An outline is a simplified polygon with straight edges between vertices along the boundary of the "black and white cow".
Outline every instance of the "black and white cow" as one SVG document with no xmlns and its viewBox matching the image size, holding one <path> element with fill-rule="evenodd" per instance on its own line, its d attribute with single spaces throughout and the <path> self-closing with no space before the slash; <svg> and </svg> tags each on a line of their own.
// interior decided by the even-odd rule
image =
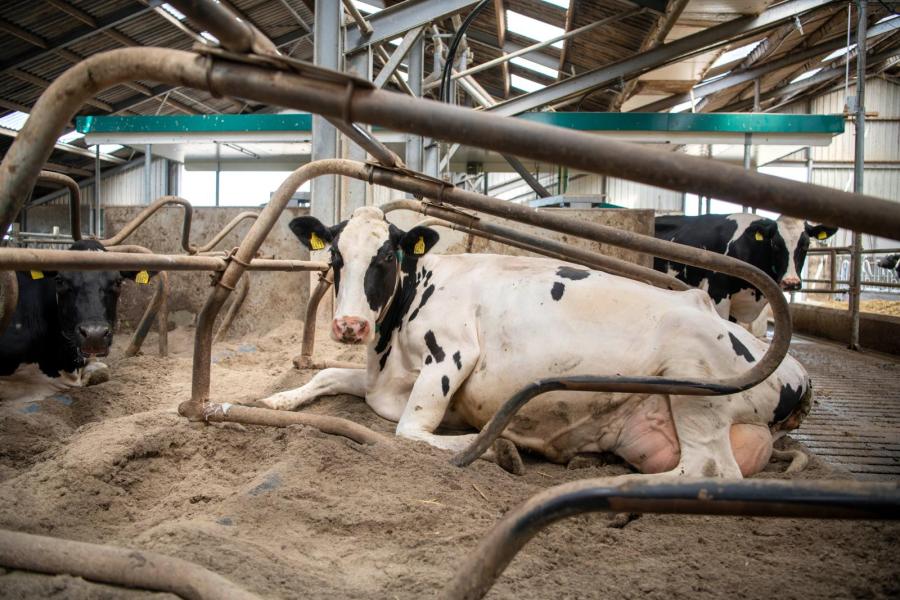
<svg viewBox="0 0 900 600">
<path fill-rule="evenodd" d="M 426 254 L 439 238 L 435 231 L 420 226 L 405 232 L 387 222 L 378 208 L 358 208 L 349 220 L 329 229 L 311 216 L 292 220 L 291 229 L 309 249 L 330 244 L 337 296 L 331 336 L 339 342 L 368 345 L 367 369 L 326 368 L 301 388 L 275 394 L 260 402 L 273 409 L 296 409 L 323 395 L 348 394 L 359 396 L 379 415 L 397 423 L 395 434 L 457 452 L 471 443 L 473 435 L 437 435 L 438 427 L 480 429 L 509 397 L 531 381 L 556 375 L 651 375 L 692 378 L 725 377 L 746 371 L 765 351 L 765 346 L 738 326 L 718 317 L 708 295 L 698 290 L 670 291 L 550 259 L 476 254 L 442 256 Z M 706 399 L 681 396 L 556 391 L 539 396 L 523 408 L 504 433 L 506 439 L 561 463 L 582 452 L 614 452 L 644 473 L 661 477 L 694 476 L 740 477 L 761 471 L 772 453 L 772 442 L 784 430 L 796 427 L 809 408 L 812 396 L 808 375 L 797 361 L 788 356 L 772 377 L 748 391 L 725 398 Z"/>
<path fill-rule="evenodd" d="M 877 264 L 881 268 L 894 271 L 897 279 L 900 279 L 900 254 L 892 254 L 882 258 Z"/>
<path fill-rule="evenodd" d="M 748 213 L 738 213 L 729 215 L 665 216 L 656 218 L 656 237 L 662 239 L 720 253 L 754 265 L 774 279 L 786 291 L 800 290 L 801 276 L 811 237 L 822 241 L 832 236 L 838 229 L 822 225 L 811 225 L 801 220 L 783 216 L 776 221 Z M 758 289 L 741 279 L 706 269 L 658 258 L 654 262 L 654 269 L 672 274 L 689 285 L 703 289 L 711 296 L 721 317 L 748 324 L 757 319 L 768 302 Z"/>
<path fill-rule="evenodd" d="M 89 271 L 77 272 L 30 271 L 16 273 L 19 290 L 18 303 L 10 325 L 0 335 L 0 400 L 34 401 L 66 388 L 81 386 L 99 380 L 106 369 L 105 365 L 92 359 L 108 355 L 113 336 L 118 298 L 123 280 L 130 279 L 145 283 L 154 275 L 148 272 Z M 74 243 L 69 249 L 83 251 L 106 251 L 98 241 L 83 240 Z"/>
</svg>

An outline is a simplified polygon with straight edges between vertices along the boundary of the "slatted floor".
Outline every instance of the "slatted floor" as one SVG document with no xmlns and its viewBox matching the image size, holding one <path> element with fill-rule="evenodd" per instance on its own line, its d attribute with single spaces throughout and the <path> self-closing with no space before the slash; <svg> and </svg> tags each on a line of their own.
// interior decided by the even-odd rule
<svg viewBox="0 0 900 600">
<path fill-rule="evenodd" d="M 795 335 L 790 352 L 805 365 L 812 379 L 815 397 L 813 409 L 799 430 L 792 432 L 791 436 L 804 444 L 825 461 L 848 470 L 860 479 L 877 480 L 900 480 L 900 358 L 885 355 L 852 352 L 838 345 Z"/>
</svg>

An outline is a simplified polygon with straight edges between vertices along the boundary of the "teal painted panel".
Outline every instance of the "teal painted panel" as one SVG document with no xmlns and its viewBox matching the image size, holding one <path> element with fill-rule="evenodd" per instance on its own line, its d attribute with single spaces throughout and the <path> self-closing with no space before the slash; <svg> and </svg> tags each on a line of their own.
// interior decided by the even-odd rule
<svg viewBox="0 0 900 600">
<path fill-rule="evenodd" d="M 250 115 L 221 114 L 217 115 L 120 116 L 80 116 L 76 118 L 76 129 L 81 133 L 173 133 L 196 132 L 234 132 L 311 131 L 312 125 L 312 114 L 272 114 Z"/>
<path fill-rule="evenodd" d="M 549 125 L 585 131 L 668 131 L 669 113 L 615 113 L 593 112 L 529 112 L 517 116 L 517 118 Z"/>
</svg>

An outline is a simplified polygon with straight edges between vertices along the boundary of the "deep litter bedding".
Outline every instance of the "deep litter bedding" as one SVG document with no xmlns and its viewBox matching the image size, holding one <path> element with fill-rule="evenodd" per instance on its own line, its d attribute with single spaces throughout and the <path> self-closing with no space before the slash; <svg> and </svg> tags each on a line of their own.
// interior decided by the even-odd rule
<svg viewBox="0 0 900 600">
<path fill-rule="evenodd" d="M 0 405 L 0 528 L 150 550 L 200 563 L 265 598 L 418 598 L 432 596 L 446 584 L 463 558 L 504 513 L 538 491 L 562 482 L 629 472 L 625 465 L 578 459 L 571 469 L 526 456 L 527 474 L 516 477 L 483 460 L 463 470 L 448 464 L 449 454 L 422 444 L 402 441 L 383 447 L 364 446 L 308 428 L 218 427 L 186 423 L 174 410 L 190 394 L 192 329 L 170 332 L 171 357 L 159 359 L 152 334 L 144 356 L 121 358 L 126 335 L 119 335 L 110 363 L 113 380 L 95 387 L 71 391 L 36 403 Z M 900 523 L 645 515 L 633 521 L 599 514 L 568 519 L 551 527 L 529 543 L 500 578 L 488 598 L 895 598 L 900 596 Z M 292 321 L 265 335 L 215 345 L 212 395 L 217 401 L 240 402 L 297 386 L 313 375 L 292 369 L 290 359 L 300 351 L 301 322 Z M 75 577 L 0 571 L 0 598 L 173 598 L 87 582 Z M 387 434 L 393 425 L 375 416 L 359 399 L 341 396 L 321 400 L 307 410 L 346 417 Z M 360 350 L 337 345 L 319 336 L 316 357 L 361 361 Z M 808 468 L 794 477 L 813 479 L 850 477 L 814 458 Z M 783 477 L 784 463 L 773 463 L 761 478 Z"/>
</svg>

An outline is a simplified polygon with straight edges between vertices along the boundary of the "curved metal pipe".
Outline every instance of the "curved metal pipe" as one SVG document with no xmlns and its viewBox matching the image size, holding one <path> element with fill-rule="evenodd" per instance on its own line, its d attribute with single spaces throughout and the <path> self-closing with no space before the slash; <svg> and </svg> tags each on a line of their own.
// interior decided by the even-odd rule
<svg viewBox="0 0 900 600">
<path fill-rule="evenodd" d="M 373 124 L 397 131 L 465 144 L 595 173 L 612 175 L 655 186 L 700 194 L 822 222 L 839 222 L 847 228 L 892 238 L 900 228 L 900 210 L 892 201 L 768 176 L 731 165 L 712 164 L 706 159 L 650 149 L 593 135 L 409 97 L 383 90 L 355 89 L 336 73 L 328 80 L 268 66 L 240 63 L 218 58 L 214 60 L 183 51 L 154 48 L 124 48 L 94 55 L 65 72 L 41 95 L 22 130 L 0 165 L 0 230 L 5 230 L 16 216 L 63 127 L 86 99 L 116 84 L 137 79 L 145 79 L 314 112 L 323 116 Z"/>
<path fill-rule="evenodd" d="M 319 303 L 334 281 L 328 277 L 332 275 L 332 271 L 329 267 L 329 270 L 319 274 L 319 281 L 310 296 L 307 305 L 304 324 L 301 354 L 293 360 L 294 367 L 298 369 L 304 369 L 313 368 L 312 356 L 314 351 L 315 343 L 317 312 Z"/>
<path fill-rule="evenodd" d="M 159 271 L 156 276 L 156 288 L 133 334 L 129 345 L 124 352 L 126 357 L 136 356 L 140 350 L 155 316 L 157 322 L 159 355 L 165 358 L 168 354 L 168 312 L 169 284 L 168 273 L 164 271 Z M 111 252 L 153 254 L 148 248 L 138 245 L 108 246 L 107 250 Z"/>
<path fill-rule="evenodd" d="M 611 484 L 609 477 L 572 482 L 547 489 L 507 513 L 466 557 L 453 579 L 440 595 L 443 600 L 473 600 L 482 598 L 525 544 L 541 530 L 564 518 L 591 512 L 617 512 L 845 519 L 900 519 L 900 486 L 896 483 L 869 483 L 841 481 L 798 481 L 747 480 L 728 482 L 709 480 L 666 482 L 632 481 L 619 485 Z"/>
<path fill-rule="evenodd" d="M 255 220 L 260 214 L 250 211 L 246 211 L 240 213 L 236 216 L 217 233 L 210 241 L 203 245 L 196 248 L 194 252 L 199 253 L 209 252 L 227 236 L 230 232 L 236 228 L 238 224 L 244 220 L 251 219 Z"/>
<path fill-rule="evenodd" d="M 0 529 L 0 563 L 3 567 L 50 574 L 66 574 L 92 581 L 139 589 L 172 593 L 187 600 L 261 600 L 258 596 L 245 591 L 223 577 L 194 563 L 149 551 L 95 544 Z"/>
<path fill-rule="evenodd" d="M 0 270 L 0 290 L 2 290 L 2 303 L 0 303 L 0 335 L 4 332 L 11 322 L 18 302 L 18 285 L 16 272 Z"/>
<path fill-rule="evenodd" d="M 71 236 L 74 241 L 78 241 L 82 239 L 81 226 L 81 217 L 80 213 L 81 201 L 80 188 L 77 182 L 72 178 L 65 175 L 51 171 L 41 170 L 37 179 L 62 186 L 68 189 L 69 193 L 70 223 L 70 228 Z"/>
<path fill-rule="evenodd" d="M 245 273 L 238 284 L 237 295 L 233 298 L 228 310 L 214 337 L 214 343 L 223 340 L 227 334 L 236 316 L 243 304 L 248 294 L 250 286 L 250 273 Z"/>
<path fill-rule="evenodd" d="M 507 227 L 482 221 L 478 216 L 461 213 L 439 206 L 415 200 L 404 199 L 389 202 L 379 207 L 385 213 L 403 209 L 435 216 L 441 220 L 452 223 L 451 228 L 555 258 L 582 264 L 591 268 L 648 283 L 664 289 L 683 290 L 692 289 L 688 285 L 672 276 L 643 266 L 571 245 L 542 238 Z"/>
<path fill-rule="evenodd" d="M 105 246 L 118 246 L 126 239 L 141 225 L 161 208 L 167 205 L 179 205 L 183 207 L 184 213 L 181 241 L 182 248 L 189 254 L 195 254 L 198 250 L 190 244 L 190 236 L 193 213 L 193 207 L 186 199 L 176 196 L 162 196 L 151 203 L 129 222 L 116 234 L 110 238 L 99 241 Z"/>
</svg>

